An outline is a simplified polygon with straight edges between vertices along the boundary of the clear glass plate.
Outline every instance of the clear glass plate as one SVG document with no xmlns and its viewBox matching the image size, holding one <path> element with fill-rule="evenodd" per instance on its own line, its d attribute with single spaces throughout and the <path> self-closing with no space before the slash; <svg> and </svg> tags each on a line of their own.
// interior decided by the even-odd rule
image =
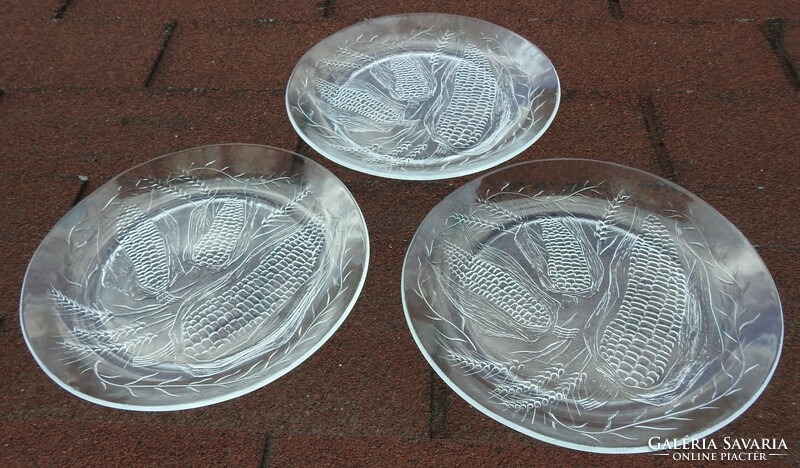
<svg viewBox="0 0 800 468">
<path fill-rule="evenodd" d="M 506 161 L 533 144 L 546 130 L 555 116 L 560 100 L 559 80 L 552 64 L 542 51 L 525 39 L 506 29 L 477 19 L 443 14 L 411 14 L 385 17 L 363 22 L 338 32 L 317 44 L 301 58 L 290 77 L 286 92 L 287 110 L 294 128 L 308 144 L 327 158 L 354 170 L 388 178 L 424 180 L 450 178 L 481 171 Z"/>
<path fill-rule="evenodd" d="M 719 213 L 690 192 L 656 176 L 614 164 L 580 160 L 546 160 L 512 166 L 480 177 L 456 190 L 431 211 L 418 230 L 406 255 L 402 280 L 403 303 L 410 329 L 423 354 L 445 382 L 473 406 L 505 425 L 533 437 L 562 446 L 593 452 L 645 452 L 652 437 L 673 445 L 711 434 L 737 417 L 761 394 L 777 366 L 783 337 L 782 311 L 776 287 L 762 260 L 741 233 Z"/>
<path fill-rule="evenodd" d="M 131 169 L 109 181 L 68 212 L 47 235 L 32 258 L 22 288 L 20 312 L 23 335 L 37 362 L 53 380 L 78 397 L 106 406 L 136 410 L 159 411 L 198 407 L 234 398 L 263 386 L 293 369 L 318 349 L 339 327 L 355 303 L 367 271 L 369 250 L 367 228 L 358 206 L 344 185 L 326 169 L 303 156 L 266 146 L 232 144 L 201 147 L 163 156 Z"/>
</svg>

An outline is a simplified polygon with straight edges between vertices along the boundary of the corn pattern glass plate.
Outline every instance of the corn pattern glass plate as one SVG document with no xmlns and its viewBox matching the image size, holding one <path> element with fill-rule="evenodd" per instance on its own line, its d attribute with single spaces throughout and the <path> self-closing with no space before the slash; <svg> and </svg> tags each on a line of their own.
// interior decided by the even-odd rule
<svg viewBox="0 0 800 468">
<path fill-rule="evenodd" d="M 326 169 L 303 156 L 267 146 L 229 144 L 195 148 L 157 158 L 115 177 L 69 211 L 45 237 L 29 264 L 22 289 L 20 310 L 23 336 L 37 362 L 52 379 L 75 395 L 101 405 L 132 410 L 161 411 L 199 407 L 234 398 L 261 387 L 292 370 L 318 349 L 339 327 L 355 303 L 367 271 L 369 250 L 367 228 L 358 206 L 344 185 Z"/>
<path fill-rule="evenodd" d="M 289 117 L 296 130 L 309 145 L 326 157 L 343 166 L 369 174 L 390 178 L 425 180 L 455 177 L 484 170 L 508 160 L 534 143 L 546 130 L 555 116 L 560 100 L 559 80 L 552 64 L 542 51 L 525 39 L 506 29 L 477 19 L 443 14 L 411 14 L 379 18 L 360 23 L 336 33 L 317 44 L 303 56 L 296 66 L 287 85 L 286 100 Z"/>
<path fill-rule="evenodd" d="M 472 405 L 504 425 L 541 440 L 584 451 L 621 453 L 649 451 L 651 438 L 675 444 L 709 435 L 739 416 L 761 394 L 777 366 L 783 337 L 782 309 L 774 282 L 756 251 L 728 220 L 693 194 L 656 176 L 614 164 L 580 160 L 547 160 L 516 165 L 482 176 L 455 191 L 430 212 L 416 233 L 407 252 L 402 277 L 403 302 L 410 330 L 425 357 L 445 382 Z"/>
</svg>

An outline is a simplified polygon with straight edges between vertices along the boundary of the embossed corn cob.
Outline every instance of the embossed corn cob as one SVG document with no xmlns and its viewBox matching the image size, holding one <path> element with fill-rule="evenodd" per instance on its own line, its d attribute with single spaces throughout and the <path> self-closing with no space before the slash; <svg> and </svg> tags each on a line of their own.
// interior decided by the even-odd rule
<svg viewBox="0 0 800 468">
<path fill-rule="evenodd" d="M 599 346 L 600 355 L 610 366 L 625 385 L 640 389 L 648 389 L 660 383 L 668 368 L 669 360 L 677 344 L 686 309 L 686 277 L 679 261 L 676 247 L 665 227 L 655 216 L 649 215 L 644 219 L 641 237 L 634 242 L 631 251 L 627 285 L 619 311 L 603 332 Z"/>
<path fill-rule="evenodd" d="M 129 203 L 123 203 L 117 223 L 118 227 L 118 240 L 124 252 L 131 262 L 134 272 L 134 279 L 145 293 L 156 295 L 165 292 L 169 285 L 171 272 L 167 247 L 165 238 L 154 222 L 145 216 L 137 206 Z"/>
<path fill-rule="evenodd" d="M 357 84 L 352 83 L 341 86 L 321 79 L 316 79 L 315 83 L 320 96 L 323 100 L 335 108 L 352 112 L 380 124 L 394 124 L 402 120 L 403 116 L 402 109 L 382 94 L 378 89 L 366 82 Z"/>
<path fill-rule="evenodd" d="M 542 237 L 547 254 L 546 266 L 548 278 L 552 284 L 552 289 L 557 292 L 578 295 L 584 294 L 592 290 L 594 286 L 594 282 L 585 250 L 581 246 L 578 240 L 563 223 L 556 219 L 547 218 L 540 222 Z"/>
<path fill-rule="evenodd" d="M 236 346 L 237 339 L 256 330 L 260 324 L 278 310 L 310 279 L 323 248 L 325 234 L 319 222 L 311 221 L 291 235 L 266 255 L 257 267 L 225 291 L 206 300 L 190 311 L 181 324 L 184 354 L 198 361 L 212 360 L 220 353 L 228 352 Z"/>
<path fill-rule="evenodd" d="M 517 326 L 536 333 L 546 331 L 554 322 L 554 311 L 533 295 L 531 289 L 523 284 L 505 269 L 492 262 L 480 258 L 449 242 L 445 242 L 445 253 L 456 281 L 471 293 L 475 294 L 510 317 Z M 479 322 L 483 321 L 487 328 L 495 328 L 508 319 L 504 317 L 492 317 L 493 310 L 480 310 L 470 311 L 464 310 L 465 315 L 474 315 L 473 319 Z"/>
<path fill-rule="evenodd" d="M 466 149 L 478 144 L 489 129 L 497 93 L 497 81 L 487 60 L 475 46 L 468 44 L 465 49 L 463 59 L 458 65 L 455 71 L 452 93 L 446 107 L 436 119 L 433 130 L 436 136 L 447 145 L 455 149 Z"/>
<path fill-rule="evenodd" d="M 209 228 L 194 246 L 191 259 L 193 263 L 202 267 L 216 269 L 223 267 L 230 261 L 245 224 L 245 202 L 241 200 L 227 200 L 216 214 Z"/>
<path fill-rule="evenodd" d="M 431 79 L 426 75 L 421 63 L 417 60 L 412 60 L 406 57 L 401 56 L 392 59 L 388 62 L 394 75 L 395 81 L 394 87 L 396 92 L 402 99 L 410 101 L 420 101 L 429 99 L 434 94 L 434 85 Z"/>
</svg>

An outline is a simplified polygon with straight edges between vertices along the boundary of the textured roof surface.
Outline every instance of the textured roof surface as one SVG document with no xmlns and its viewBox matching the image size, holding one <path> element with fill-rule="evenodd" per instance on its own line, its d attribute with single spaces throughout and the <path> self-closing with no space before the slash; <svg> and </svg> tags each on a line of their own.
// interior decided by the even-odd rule
<svg viewBox="0 0 800 468">
<path fill-rule="evenodd" d="M 538 45 L 554 61 L 564 95 L 559 113 L 546 135 L 511 162 L 558 157 L 581 157 L 621 163 L 652 172 L 690 189 L 723 213 L 754 243 L 778 284 L 784 310 L 785 338 L 782 360 L 769 387 L 751 408 L 713 437 L 782 438 L 789 444 L 788 456 L 769 458 L 774 466 L 800 464 L 800 245 L 800 78 L 800 0 L 722 0 L 717 2 L 618 0 L 578 2 L 500 0 L 485 2 L 404 0 L 364 2 L 354 0 L 200 1 L 3 0 L 0 8 L 0 315 L 0 466 L 102 465 L 107 466 L 321 466 L 330 465 L 513 466 L 646 463 L 675 464 L 671 457 L 594 455 L 552 446 L 507 429 L 466 404 L 434 374 L 416 347 L 404 319 L 399 286 L 403 255 L 420 221 L 439 200 L 472 177 L 424 183 L 378 179 L 335 166 L 299 140 L 286 115 L 283 89 L 296 62 L 312 45 L 340 29 L 364 19 L 391 14 L 432 10 L 477 17 L 513 30 Z M 21 337 L 18 314 L 19 292 L 27 263 L 41 239 L 73 204 L 119 172 L 154 157 L 190 147 L 223 142 L 260 143 L 298 151 L 322 163 L 346 183 L 361 206 L 371 234 L 370 272 L 358 303 L 340 330 L 311 358 L 282 379 L 243 397 L 210 407 L 172 413 L 147 414 L 108 409 L 78 399 L 57 386 L 36 365 Z"/>
</svg>

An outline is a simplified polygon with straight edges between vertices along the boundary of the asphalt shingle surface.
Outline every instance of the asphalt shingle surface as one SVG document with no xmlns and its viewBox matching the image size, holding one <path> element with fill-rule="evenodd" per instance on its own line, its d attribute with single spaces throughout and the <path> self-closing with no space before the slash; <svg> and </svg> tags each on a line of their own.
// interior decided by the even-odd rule
<svg viewBox="0 0 800 468">
<path fill-rule="evenodd" d="M 474 176 L 425 183 L 383 180 L 333 165 L 298 139 L 285 113 L 284 87 L 297 60 L 314 44 L 342 28 L 376 16 L 432 10 L 430 2 L 418 0 L 383 2 L 292 0 L 277 2 L 133 1 L 6 1 L 0 21 L 0 214 L 0 297 L 0 466 L 396 466 L 555 466 L 641 464 L 684 465 L 670 457 L 594 455 L 553 446 L 509 430 L 465 403 L 432 372 L 411 338 L 403 314 L 399 283 L 404 254 L 421 220 L 443 197 Z M 349 187 L 365 215 L 372 247 L 369 273 L 358 303 L 340 330 L 313 356 L 289 374 L 250 395 L 209 407 L 172 413 L 142 413 L 113 410 L 82 401 L 58 387 L 37 367 L 20 334 L 18 304 L 24 271 L 38 243 L 75 202 L 118 173 L 160 155 L 195 146 L 224 142 L 259 143 L 302 152 L 330 169 Z M 508 163 L 559 157 L 580 157 L 620 163 L 656 173 L 692 190 L 730 219 L 755 244 L 775 279 L 782 299 L 786 332 L 781 365 L 759 401 L 714 437 L 783 438 L 789 446 L 785 456 L 771 458 L 761 466 L 800 465 L 800 358 L 800 240 L 797 216 L 800 199 L 800 1 L 643 1 L 558 2 L 501 0 L 497 2 L 442 1 L 434 11 L 474 16 L 512 30 L 534 42 L 554 61 L 564 93 L 557 118 L 542 139 Z"/>
</svg>

